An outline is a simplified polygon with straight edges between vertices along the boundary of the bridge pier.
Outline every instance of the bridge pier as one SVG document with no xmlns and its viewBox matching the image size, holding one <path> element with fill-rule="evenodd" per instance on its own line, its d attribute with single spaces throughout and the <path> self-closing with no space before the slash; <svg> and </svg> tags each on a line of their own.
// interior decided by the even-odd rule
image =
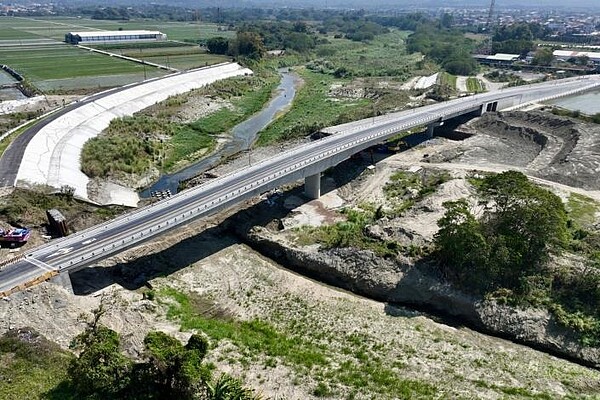
<svg viewBox="0 0 600 400">
<path fill-rule="evenodd" d="M 427 139 L 429 139 L 433 138 L 434 134 L 434 130 L 435 128 L 440 126 L 443 125 L 443 122 L 433 122 L 427 126 L 426 135 Z"/>
<path fill-rule="evenodd" d="M 321 172 L 313 175 L 307 176 L 305 178 L 305 195 L 312 199 L 318 199 L 320 196 L 320 188 Z"/>
<path fill-rule="evenodd" d="M 74 294 L 72 283 L 70 277 L 69 272 L 65 271 L 60 273 L 49 280 L 54 284 L 60 286 L 66 289 L 70 294 Z"/>
</svg>

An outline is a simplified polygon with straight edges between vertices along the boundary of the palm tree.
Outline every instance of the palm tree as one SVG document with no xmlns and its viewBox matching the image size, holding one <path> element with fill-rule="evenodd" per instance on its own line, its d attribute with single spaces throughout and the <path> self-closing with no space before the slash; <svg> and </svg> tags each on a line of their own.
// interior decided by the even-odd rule
<svg viewBox="0 0 600 400">
<path fill-rule="evenodd" d="M 213 384 L 208 384 L 208 400 L 263 400 L 262 396 L 255 394 L 253 390 L 243 387 L 241 381 L 227 374 L 222 374 L 218 380 Z"/>
</svg>

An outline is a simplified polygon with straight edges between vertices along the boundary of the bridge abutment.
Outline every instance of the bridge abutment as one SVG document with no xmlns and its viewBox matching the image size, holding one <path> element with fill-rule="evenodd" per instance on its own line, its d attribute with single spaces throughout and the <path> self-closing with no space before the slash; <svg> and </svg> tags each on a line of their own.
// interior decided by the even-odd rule
<svg viewBox="0 0 600 400">
<path fill-rule="evenodd" d="M 74 294 L 72 283 L 70 277 L 69 272 L 65 271 L 60 273 L 49 280 L 54 284 L 60 286 L 67 290 L 70 294 Z"/>
<path fill-rule="evenodd" d="M 316 174 L 305 177 L 305 195 L 312 199 L 317 199 L 320 197 L 321 191 L 320 193 L 321 186 L 320 182 L 321 178 L 321 173 L 316 173 Z"/>
</svg>

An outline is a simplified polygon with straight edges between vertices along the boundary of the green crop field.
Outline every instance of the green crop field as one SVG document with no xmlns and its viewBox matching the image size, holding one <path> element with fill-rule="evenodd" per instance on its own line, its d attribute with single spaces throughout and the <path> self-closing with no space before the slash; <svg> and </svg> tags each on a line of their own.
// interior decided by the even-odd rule
<svg viewBox="0 0 600 400">
<path fill-rule="evenodd" d="M 79 18 L 28 18 L 0 17 L 0 60 L 20 73 L 37 88 L 44 91 L 70 91 L 74 90 L 118 86 L 148 78 L 164 75 L 164 71 L 125 60 L 87 51 L 62 43 L 65 34 L 70 31 L 115 30 L 135 30 L 139 29 L 158 30 L 166 34 L 170 40 L 193 42 L 217 35 L 231 37 L 235 33 L 231 31 L 220 31 L 218 25 L 202 23 L 149 21 L 108 21 Z M 121 49 L 116 45 L 109 51 L 180 69 L 188 69 L 228 61 L 226 57 L 207 54 L 195 45 L 186 45 L 175 47 L 175 42 L 168 41 L 161 47 L 140 45 L 137 49 L 132 43 Z"/>
<path fill-rule="evenodd" d="M 143 46 L 136 48 L 134 43 L 121 47 L 117 45 L 95 46 L 94 47 L 115 53 L 135 58 L 142 59 L 146 61 L 163 65 L 182 70 L 205 66 L 219 63 L 229 61 L 230 57 L 206 53 L 205 51 L 198 46 L 192 45 L 186 45 L 172 46 L 173 42 L 167 42 L 170 44 L 166 47 L 160 47 L 158 43 L 154 43 L 154 46 Z"/>
<path fill-rule="evenodd" d="M 0 17 L 0 40 L 9 39 L 16 39 L 49 38 L 60 41 L 64 41 L 64 35 L 70 31 L 119 30 L 158 30 L 166 34 L 169 40 L 185 41 L 194 42 L 216 36 L 233 37 L 236 32 L 224 30 L 219 30 L 219 25 L 200 22 L 176 22 L 145 20 L 116 21 L 96 20 L 81 18 L 50 18 L 34 17 L 28 18 Z"/>
</svg>

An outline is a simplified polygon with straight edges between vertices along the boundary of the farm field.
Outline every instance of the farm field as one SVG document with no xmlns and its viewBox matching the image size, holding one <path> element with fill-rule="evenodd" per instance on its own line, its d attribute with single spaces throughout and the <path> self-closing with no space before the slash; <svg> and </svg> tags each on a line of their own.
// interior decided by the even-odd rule
<svg viewBox="0 0 600 400">
<path fill-rule="evenodd" d="M 69 45 L 57 43 L 56 45 L 44 46 L 0 47 L 0 60 L 23 75 L 31 83 L 43 91 L 54 91 L 110 87 L 142 80 L 144 76 L 144 66 L 136 63 L 83 50 Z M 150 77 L 164 75 L 166 72 L 147 67 L 146 76 Z"/>
<path fill-rule="evenodd" d="M 0 40 L 46 38 L 63 41 L 66 33 L 70 31 L 116 30 L 137 30 L 141 29 L 156 30 L 166 33 L 169 40 L 186 41 L 194 43 L 198 40 L 216 36 L 234 37 L 235 31 L 219 31 L 217 24 L 182 22 L 175 22 L 147 20 L 114 21 L 96 20 L 81 18 L 68 18 L 64 17 L 58 18 L 28 18 L 0 17 Z"/>
<path fill-rule="evenodd" d="M 65 33 L 70 31 L 136 29 L 159 30 L 167 34 L 169 39 L 182 42 L 166 42 L 164 47 L 139 48 L 128 46 L 123 49 L 110 49 L 110 51 L 181 69 L 188 69 L 227 61 L 229 58 L 205 54 L 198 46 L 191 44 L 201 39 L 218 35 L 231 37 L 235 32 L 219 31 L 217 25 L 193 23 L 148 21 L 106 21 L 76 18 L 28 18 L 0 17 L 0 59 L 25 77 L 27 81 L 42 91 L 59 93 L 119 86 L 166 74 L 165 71 L 112 57 L 83 50 L 63 43 Z"/>
<path fill-rule="evenodd" d="M 140 46 L 132 43 L 121 45 L 117 44 L 103 45 L 98 45 L 93 47 L 114 53 L 155 63 L 182 70 L 196 68 L 223 62 L 230 61 L 230 58 L 226 56 L 210 54 L 206 52 L 198 46 L 174 42 L 167 42 L 165 46 L 158 43 L 151 43 L 154 45 L 149 47 L 150 43 Z"/>
</svg>

